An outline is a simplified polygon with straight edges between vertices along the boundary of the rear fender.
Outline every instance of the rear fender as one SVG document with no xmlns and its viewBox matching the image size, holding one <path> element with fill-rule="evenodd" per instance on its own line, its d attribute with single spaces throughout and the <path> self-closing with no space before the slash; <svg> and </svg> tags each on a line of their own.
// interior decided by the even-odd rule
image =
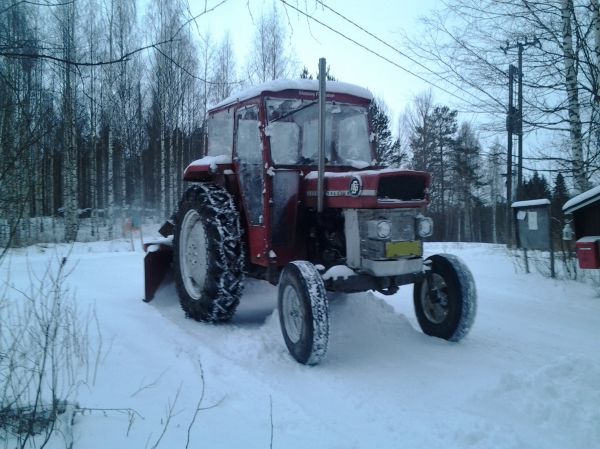
<svg viewBox="0 0 600 449">
<path fill-rule="evenodd" d="M 231 157 L 225 156 L 207 156 L 193 162 L 187 166 L 184 172 L 183 178 L 185 181 L 202 182 L 214 181 L 215 179 L 224 175 L 233 175 L 233 166 L 231 162 Z"/>
</svg>

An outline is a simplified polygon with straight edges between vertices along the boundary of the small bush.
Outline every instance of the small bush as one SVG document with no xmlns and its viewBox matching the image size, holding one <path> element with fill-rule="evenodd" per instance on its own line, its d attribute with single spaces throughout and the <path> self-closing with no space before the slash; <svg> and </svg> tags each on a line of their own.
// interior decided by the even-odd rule
<svg viewBox="0 0 600 449">
<path fill-rule="evenodd" d="M 68 276 L 66 257 L 48 264 L 41 276 L 30 269 L 30 285 L 28 291 L 22 291 L 10 286 L 8 278 L 0 296 L 0 446 L 24 448 L 45 446 L 56 428 L 57 420 L 68 408 L 69 401 L 73 400 L 78 386 L 87 381 L 90 353 L 87 323 L 91 320 L 82 320 L 65 282 Z"/>
</svg>

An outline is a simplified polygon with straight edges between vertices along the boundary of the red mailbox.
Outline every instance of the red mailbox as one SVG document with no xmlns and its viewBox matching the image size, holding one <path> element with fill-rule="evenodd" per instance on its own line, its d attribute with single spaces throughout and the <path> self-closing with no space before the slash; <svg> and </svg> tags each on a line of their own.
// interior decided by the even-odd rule
<svg viewBox="0 0 600 449">
<path fill-rule="evenodd" d="M 600 241 L 600 236 L 586 236 L 576 241 L 576 250 L 580 268 L 585 269 L 595 269 L 600 268 L 600 255 L 598 242 Z"/>
</svg>

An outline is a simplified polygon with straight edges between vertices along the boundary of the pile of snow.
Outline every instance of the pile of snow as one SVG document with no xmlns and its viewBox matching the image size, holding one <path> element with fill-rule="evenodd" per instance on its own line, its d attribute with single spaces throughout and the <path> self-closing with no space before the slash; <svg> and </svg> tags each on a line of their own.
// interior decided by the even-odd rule
<svg viewBox="0 0 600 449">
<path fill-rule="evenodd" d="M 321 277 L 325 280 L 331 279 L 335 280 L 339 278 L 343 279 L 347 279 L 349 277 L 357 275 L 353 270 L 348 267 L 344 265 L 337 265 L 328 269 Z"/>
<path fill-rule="evenodd" d="M 548 447 L 547 440 L 555 441 L 555 447 L 591 448 L 600 445 L 600 362 L 583 356 L 566 355 L 553 357 L 540 367 L 531 371 L 520 370 L 503 374 L 496 387 L 476 397 L 476 403 L 485 404 L 488 410 L 490 404 L 495 404 L 496 423 L 514 429 L 515 433 L 525 436 L 532 442 L 537 441 L 537 447 Z M 482 406 L 474 406 L 474 411 Z"/>
<path fill-rule="evenodd" d="M 373 448 L 377 447 L 444 448 L 522 448 L 600 449 L 600 396 L 599 301 L 591 286 L 518 273 L 503 246 L 478 244 L 425 244 L 427 253 L 454 253 L 472 269 L 479 296 L 478 314 L 470 334 L 458 344 L 427 337 L 419 330 L 412 307 L 412 289 L 409 285 L 390 297 L 374 294 L 335 295 L 330 302 L 331 322 L 328 357 L 316 367 L 299 366 L 289 355 L 281 336 L 276 308 L 277 288 L 262 281 L 248 280 L 238 312 L 230 324 L 212 326 L 184 318 L 173 283 L 166 282 L 150 304 L 143 303 L 143 252 L 126 241 L 35 247 L 11 251 L 0 267 L 0 278 L 9 280 L 8 294 L 16 299 L 16 289 L 27 291 L 31 274 L 44 272 L 48 260 L 68 255 L 68 286 L 82 311 L 95 307 L 101 338 L 90 341 L 100 360 L 95 380 L 80 387 L 76 399 L 79 409 L 72 428 L 75 448 L 152 447 L 167 427 L 157 447 L 170 448 L 186 447 L 189 432 L 189 446 L 261 448 L 270 446 L 282 448 Z M 59 437 L 53 447 L 65 447 Z"/>
</svg>

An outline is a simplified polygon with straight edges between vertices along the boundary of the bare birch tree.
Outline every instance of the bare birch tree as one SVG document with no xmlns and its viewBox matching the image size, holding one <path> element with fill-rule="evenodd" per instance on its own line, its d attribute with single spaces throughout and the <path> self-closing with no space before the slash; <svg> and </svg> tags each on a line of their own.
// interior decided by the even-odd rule
<svg viewBox="0 0 600 449">
<path fill-rule="evenodd" d="M 274 2 L 273 7 L 270 11 L 261 14 L 256 24 L 255 32 L 247 67 L 249 78 L 253 83 L 260 83 L 280 78 L 283 78 L 294 72 L 293 61 L 285 41 L 287 37 L 284 25 Z"/>
<path fill-rule="evenodd" d="M 227 32 L 216 51 L 216 57 L 211 88 L 211 99 L 215 104 L 231 95 L 235 86 L 236 70 L 235 58 L 230 33 Z"/>
<path fill-rule="evenodd" d="M 579 191 L 587 188 L 589 179 L 600 169 L 600 152 L 595 137 L 597 125 L 593 112 L 597 98 L 599 68 L 595 51 L 595 13 L 597 0 L 509 0 L 500 2 L 489 0 L 450 0 L 442 10 L 423 21 L 427 30 L 409 43 L 412 51 L 432 69 L 429 73 L 441 81 L 449 80 L 465 100 L 461 108 L 469 111 L 489 113 L 491 118 L 486 129 L 496 132 L 504 132 L 506 114 L 507 70 L 509 63 L 516 64 L 519 44 L 524 46 L 523 68 L 524 104 L 523 108 L 525 133 L 538 129 L 553 134 L 554 149 L 539 148 L 538 159 L 552 158 L 556 168 L 570 173 L 573 184 Z M 559 153 L 561 141 L 566 150 L 566 155 Z"/>
<path fill-rule="evenodd" d="M 151 92 L 155 109 L 154 113 L 159 132 L 160 145 L 157 170 L 160 182 L 158 195 L 160 213 L 168 217 L 176 206 L 181 174 L 175 168 L 181 166 L 181 144 L 178 135 L 182 119 L 186 96 L 191 94 L 194 86 L 193 80 L 197 78 L 195 73 L 198 67 L 194 56 L 196 52 L 189 33 L 180 33 L 177 40 L 166 44 L 156 53 L 152 63 Z M 182 27 L 185 10 L 180 2 L 167 3 L 157 0 L 151 7 L 149 18 L 155 38 L 161 41 L 169 41 Z"/>
<path fill-rule="evenodd" d="M 565 69 L 565 82 L 568 104 L 569 128 L 570 134 L 574 183 L 577 190 L 581 192 L 588 189 L 588 183 L 586 177 L 584 163 L 582 135 L 582 128 L 576 66 L 577 60 L 573 43 L 572 20 L 573 22 L 574 8 L 573 0 L 561 0 L 562 38 L 562 46 Z"/>
<path fill-rule="evenodd" d="M 68 242 L 75 241 L 77 237 L 78 225 L 78 176 L 77 172 L 78 166 L 78 157 L 76 140 L 75 117 L 75 77 L 72 66 L 65 63 L 63 67 L 63 113 L 64 117 L 63 130 L 64 139 L 63 162 L 63 202 L 65 230 L 64 239 Z M 62 40 L 64 51 L 64 59 L 69 60 L 75 59 L 75 2 L 70 2 L 64 6 L 62 22 Z"/>
</svg>

